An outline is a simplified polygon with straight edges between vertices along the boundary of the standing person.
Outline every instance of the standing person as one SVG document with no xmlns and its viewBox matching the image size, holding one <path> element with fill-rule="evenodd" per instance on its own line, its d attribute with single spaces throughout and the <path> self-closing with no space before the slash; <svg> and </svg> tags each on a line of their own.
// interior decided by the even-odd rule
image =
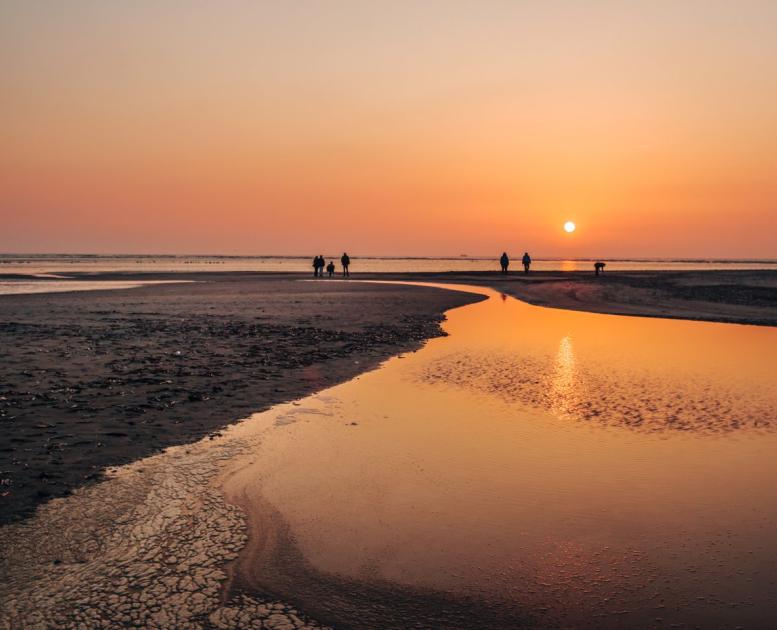
<svg viewBox="0 0 777 630">
<path fill-rule="evenodd" d="M 335 265 L 333 261 L 330 261 L 326 268 L 328 275 L 329 278 L 332 278 L 335 272 Z"/>
<path fill-rule="evenodd" d="M 341 262 L 343 269 L 343 277 L 350 277 L 349 268 L 350 262 L 350 258 L 347 253 L 343 253 L 341 258 Z"/>
<path fill-rule="evenodd" d="M 525 252 L 522 258 L 522 263 L 524 267 L 525 273 L 528 274 L 530 269 L 531 261 L 532 263 L 531 258 L 527 251 Z"/>
<path fill-rule="evenodd" d="M 313 260 L 312 264 L 314 271 L 314 277 L 318 277 L 319 271 L 319 258 L 317 255 Z"/>
<path fill-rule="evenodd" d="M 503 253 L 500 258 L 500 262 L 501 270 L 502 274 L 508 274 L 509 261 L 510 263 L 509 258 L 505 251 Z"/>
<path fill-rule="evenodd" d="M 325 261 L 323 255 L 319 255 L 318 258 L 318 270 L 319 268 L 318 275 L 319 277 L 323 277 L 324 273 Z"/>
</svg>

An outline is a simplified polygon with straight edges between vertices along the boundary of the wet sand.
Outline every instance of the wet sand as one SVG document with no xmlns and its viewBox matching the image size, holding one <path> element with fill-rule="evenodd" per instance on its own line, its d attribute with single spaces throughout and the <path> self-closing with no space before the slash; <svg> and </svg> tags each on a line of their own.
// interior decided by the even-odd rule
<svg viewBox="0 0 777 630">
<path fill-rule="evenodd" d="M 488 285 L 535 305 L 599 313 L 773 326 L 777 326 L 777 271 L 623 272 L 605 273 L 597 277 L 592 273 L 545 272 L 527 275 L 516 274 L 505 281 L 488 281 Z"/>
<path fill-rule="evenodd" d="M 775 332 L 765 328 L 613 317 L 536 308 L 494 295 L 490 301 L 451 311 L 444 326 L 452 336 L 428 342 L 421 352 L 390 360 L 384 367 L 300 400 L 273 407 L 198 443 L 176 447 L 108 473 L 106 480 L 47 503 L 30 519 L 0 528 L 0 628 L 97 627 L 203 628 L 391 628 L 648 627 L 674 623 L 763 627 L 774 609 L 775 547 L 770 534 L 777 522 L 771 479 L 775 476 L 776 402 L 769 386 Z M 736 351 L 750 369 L 739 373 L 724 359 Z"/>
<path fill-rule="evenodd" d="M 425 339 L 441 334 L 439 326 L 444 310 L 478 299 L 468 294 L 430 289 L 328 281 L 296 282 L 285 277 L 250 274 L 170 275 L 166 278 L 85 276 L 83 281 L 195 280 L 186 284 L 167 284 L 125 290 L 0 296 L 0 524 L 30 515 L 36 506 L 101 478 L 103 468 L 133 461 L 171 445 L 187 443 L 217 431 L 251 413 L 299 397 L 350 378 L 398 352 L 417 349 Z"/>
<path fill-rule="evenodd" d="M 325 627 L 288 604 L 275 599 L 224 592 L 227 567 L 247 541 L 243 512 L 225 503 L 217 479 L 224 466 L 257 442 L 217 437 L 185 446 L 172 447 L 164 452 L 108 472 L 103 482 L 76 489 L 71 496 L 52 500 L 41 506 L 30 519 L 0 527 L 0 627 L 4 630 L 28 630 L 114 628 L 135 628 L 196 630 L 265 628 L 274 630 L 315 629 Z"/>
<path fill-rule="evenodd" d="M 633 271 L 605 272 L 598 277 L 592 272 L 532 272 L 527 275 L 513 270 L 506 276 L 493 272 L 417 274 L 387 274 L 368 276 L 375 279 L 474 284 L 493 288 L 534 305 L 597 313 L 771 326 L 777 326 L 777 271 L 769 270 L 709 271 Z"/>
</svg>

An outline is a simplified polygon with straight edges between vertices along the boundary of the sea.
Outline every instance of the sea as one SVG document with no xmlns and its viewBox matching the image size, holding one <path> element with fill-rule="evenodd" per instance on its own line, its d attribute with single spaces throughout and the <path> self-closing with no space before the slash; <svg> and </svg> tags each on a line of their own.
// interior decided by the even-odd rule
<svg viewBox="0 0 777 630">
<path fill-rule="evenodd" d="M 0 254 L 0 276 L 14 274 L 54 278 L 58 276 L 67 277 L 69 273 L 148 272 L 245 271 L 268 272 L 309 272 L 311 267 L 312 256 L 277 256 L 269 255 L 247 256 L 195 255 L 96 255 L 74 254 Z M 485 271 L 499 269 L 498 256 L 408 257 L 384 257 L 351 255 L 351 270 L 356 273 L 447 272 Z M 607 271 L 631 271 L 736 270 L 777 269 L 777 259 L 610 258 L 603 258 Z M 533 260 L 532 269 L 539 271 L 571 271 L 592 270 L 595 258 L 539 258 Z M 327 261 L 332 260 L 339 265 L 340 254 L 325 255 Z M 514 254 L 512 266 L 520 267 L 520 254 Z"/>
</svg>

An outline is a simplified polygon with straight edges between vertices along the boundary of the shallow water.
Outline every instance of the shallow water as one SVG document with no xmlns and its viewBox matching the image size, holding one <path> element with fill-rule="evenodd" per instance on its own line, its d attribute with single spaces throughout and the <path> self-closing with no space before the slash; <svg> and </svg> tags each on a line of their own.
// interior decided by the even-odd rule
<svg viewBox="0 0 777 630">
<path fill-rule="evenodd" d="M 135 288 L 148 285 L 163 284 L 175 282 L 191 282 L 186 280 L 176 281 L 94 281 L 82 280 L 49 279 L 32 281 L 20 280 L 0 281 L 0 295 L 13 295 L 43 293 L 51 293 L 81 291 L 110 290 Z M 56 277 L 49 274 L 39 274 L 38 277 Z"/>
<path fill-rule="evenodd" d="M 227 495 L 248 509 L 262 541 L 246 548 L 238 563 L 238 583 L 285 597 L 327 621 L 360 627 L 353 617 L 370 608 L 369 596 L 359 605 L 341 593 L 380 593 L 384 625 L 392 625 L 391 601 L 418 591 L 421 602 L 466 602 L 465 626 L 487 609 L 491 619 L 529 618 L 533 623 L 599 627 L 641 627 L 673 623 L 721 627 L 775 625 L 777 566 L 777 391 L 774 382 L 777 330 L 758 327 L 599 315 L 534 307 L 486 289 L 471 287 L 489 300 L 448 312 L 447 337 L 431 341 L 419 352 L 390 360 L 381 368 L 321 394 L 259 414 L 236 429 L 237 433 L 271 425 L 250 457 L 226 482 Z M 410 622 L 413 612 L 404 608 L 397 618 Z M 425 605 L 426 624 L 437 613 Z"/>
</svg>

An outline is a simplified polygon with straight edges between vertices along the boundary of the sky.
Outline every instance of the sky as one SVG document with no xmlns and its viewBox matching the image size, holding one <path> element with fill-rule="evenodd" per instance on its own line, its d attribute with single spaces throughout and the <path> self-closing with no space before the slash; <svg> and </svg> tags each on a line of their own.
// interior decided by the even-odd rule
<svg viewBox="0 0 777 630">
<path fill-rule="evenodd" d="M 136 1 L 131 2 L 4 0 L 0 8 L 0 252 L 288 254 L 347 250 L 358 255 L 485 255 L 528 250 L 537 256 L 777 258 L 777 1 L 598 1 L 348 2 Z M 561 228 L 570 219 L 578 225 L 573 235 Z"/>
</svg>

